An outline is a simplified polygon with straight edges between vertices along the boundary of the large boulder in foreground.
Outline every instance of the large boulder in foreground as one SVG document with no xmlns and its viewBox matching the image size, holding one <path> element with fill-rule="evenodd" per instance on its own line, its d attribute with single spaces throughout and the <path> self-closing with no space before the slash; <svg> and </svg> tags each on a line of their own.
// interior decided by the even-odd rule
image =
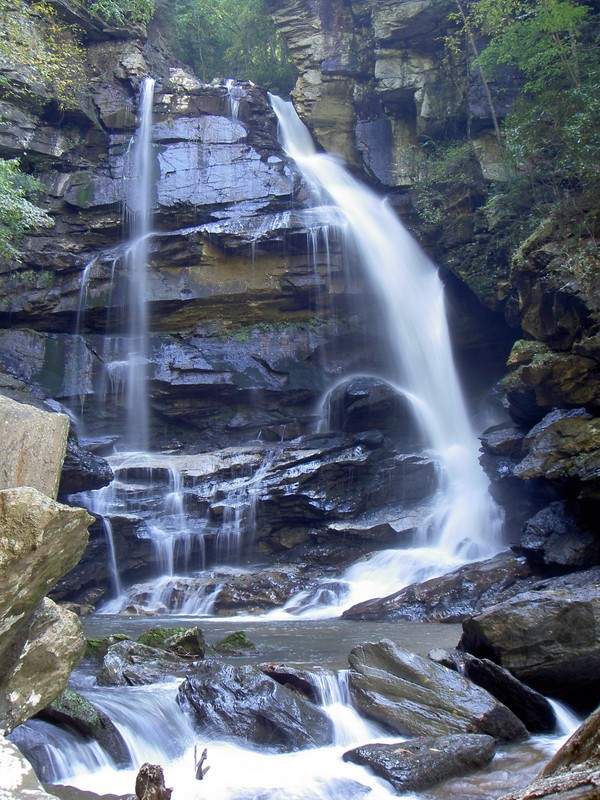
<svg viewBox="0 0 600 800">
<path fill-rule="evenodd" d="M 24 721 L 51 702 L 64 690 L 71 670 L 83 655 L 85 642 L 79 621 L 75 616 L 43 597 L 58 579 L 78 562 L 87 542 L 87 527 L 93 518 L 84 510 L 61 505 L 32 487 L 0 490 L 0 729 L 8 730 Z"/>
<path fill-rule="evenodd" d="M 94 518 L 85 511 L 57 503 L 33 488 L 23 487 L 0 490 L 0 657 L 27 626 L 29 617 L 39 605 L 40 601 L 59 578 L 77 564 L 82 555 L 88 540 L 87 528 Z M 5 657 L 0 659 L 0 678 L 7 663 Z"/>
<path fill-rule="evenodd" d="M 594 708 L 600 700 L 600 568 L 595 568 L 548 582 L 547 587 L 540 581 L 535 590 L 522 593 L 463 622 L 463 632 L 459 648 L 479 657 L 488 658 L 507 668 L 520 679 L 544 694 L 560 698 L 584 708 Z"/>
<path fill-rule="evenodd" d="M 59 696 L 66 687 L 72 670 L 83 657 L 85 650 L 85 640 L 79 618 L 72 612 L 55 604 L 52 600 L 45 598 L 32 618 L 19 659 L 13 662 L 10 670 L 5 672 L 2 682 L 0 698 L 0 723 L 5 731 L 10 730 L 33 716 Z"/>
<path fill-rule="evenodd" d="M 30 405 L 17 402 L 0 394 L 0 429 L 2 436 L 2 447 L 0 451 L 0 487 L 7 488 L 22 486 L 32 486 L 55 500 L 58 492 L 62 466 L 64 460 L 70 423 L 67 415 L 47 412 Z"/>
<path fill-rule="evenodd" d="M 331 744 L 333 740 L 333 731 L 328 717 L 317 707 L 294 692 L 282 686 L 255 668 L 248 666 L 233 666 L 213 660 L 197 663 L 179 688 L 178 703 L 192 714 L 201 729 L 219 737 L 231 737 L 242 740 L 252 745 L 262 745 L 286 752 Z"/>
<path fill-rule="evenodd" d="M 537 778 L 528 787 L 502 796 L 501 800 L 577 800 L 597 800 L 600 794 L 600 709 L 599 707 L 578 729 L 548 763 Z"/>
<path fill-rule="evenodd" d="M 484 690 L 462 676 L 423 657 L 403 649 L 389 640 L 383 640 L 377 643 L 367 643 L 354 648 L 349 655 L 350 670 L 349 683 L 353 702 L 362 713 L 384 724 L 404 736 L 433 736 L 464 733 L 478 733 L 487 734 L 501 741 L 510 741 L 527 737 L 526 727 L 513 713 Z"/>
<path fill-rule="evenodd" d="M 423 790 L 449 778 L 466 774 L 476 769 L 481 769 L 491 761 L 495 753 L 495 739 L 490 736 L 475 734 L 461 734 L 451 736 L 423 737 L 397 744 L 367 744 L 344 753 L 343 760 L 369 767 L 377 775 L 390 782 L 398 793 Z"/>
</svg>

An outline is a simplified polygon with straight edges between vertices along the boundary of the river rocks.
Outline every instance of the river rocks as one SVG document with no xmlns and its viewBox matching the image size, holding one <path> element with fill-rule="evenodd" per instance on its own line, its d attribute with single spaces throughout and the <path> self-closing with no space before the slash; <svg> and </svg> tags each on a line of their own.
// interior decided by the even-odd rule
<svg viewBox="0 0 600 800">
<path fill-rule="evenodd" d="M 187 662 L 174 654 L 157 648 L 147 646 L 130 640 L 126 640 L 110 646 L 103 660 L 102 667 L 97 677 L 98 684 L 105 686 L 119 686 L 125 685 L 134 686 L 155 683 L 185 672 Z"/>
<path fill-rule="evenodd" d="M 262 745 L 286 752 L 312 747 L 323 746 L 332 742 L 332 732 L 328 718 L 320 709 L 252 667 L 235 667 L 214 661 L 205 661 L 197 664 L 180 687 L 178 697 L 179 704 L 191 713 L 200 729 L 221 736 L 232 736 L 254 745 Z"/>
<path fill-rule="evenodd" d="M 398 619 L 458 622 L 505 597 L 521 591 L 522 582 L 531 575 L 531 570 L 524 558 L 516 558 L 512 553 L 504 552 L 486 561 L 468 564 L 439 577 L 409 586 L 387 597 L 365 601 L 346 610 L 342 616 L 346 619 L 394 620 Z"/>
<path fill-rule="evenodd" d="M 561 698 L 584 708 L 593 707 L 600 699 L 600 648 L 598 618 L 600 611 L 600 568 L 596 568 L 535 585 L 532 591 L 527 591 L 489 609 L 463 623 L 463 634 L 459 647 L 476 656 L 489 658 L 507 668 L 521 680 L 544 694 Z"/>
<path fill-rule="evenodd" d="M 45 791 L 38 779 L 31 765 L 20 752 L 16 746 L 0 735 L 0 772 L 2 776 L 0 788 L 0 799 L 5 800 L 57 800 L 56 796 Z"/>
<path fill-rule="evenodd" d="M 551 705 L 545 697 L 519 681 L 508 671 L 488 659 L 479 659 L 467 653 L 455 650 L 449 652 L 437 649 L 428 654 L 429 658 L 443 666 L 454 670 L 483 688 L 511 710 L 526 726 L 531 733 L 552 732 L 556 726 L 556 717 Z"/>
<path fill-rule="evenodd" d="M 67 442 L 66 453 L 60 480 L 59 491 L 61 497 L 80 492 L 98 489 L 109 484 L 114 476 L 109 464 L 104 459 L 81 447 L 74 436 L 70 436 Z"/>
<path fill-rule="evenodd" d="M 32 406 L 19 403 L 0 395 L 0 422 L 3 442 L 2 457 L 0 461 L 0 485 L 3 489 L 19 486 L 31 486 L 56 500 L 62 465 L 66 449 L 69 421 L 67 416 L 41 411 Z"/>
<path fill-rule="evenodd" d="M 367 744 L 344 753 L 343 760 L 369 767 L 376 774 L 391 783 L 395 790 L 400 793 L 423 790 L 449 778 L 458 776 L 483 767 L 491 761 L 495 752 L 495 740 L 491 736 L 471 734 L 459 734 L 452 736 L 428 737 L 414 739 L 397 744 Z"/>
<path fill-rule="evenodd" d="M 387 639 L 377 643 L 368 643 L 353 649 L 349 656 L 350 669 L 349 682 L 353 702 L 361 712 L 405 736 L 433 736 L 458 733 L 485 733 L 503 742 L 526 737 L 526 728 L 510 710 L 498 702 L 484 690 L 457 674 L 438 665 L 427 659 L 404 650 Z"/>
<path fill-rule="evenodd" d="M 598 786 L 600 782 L 600 743 L 599 739 L 600 725 L 600 708 L 587 719 L 552 758 L 532 784 L 523 789 L 502 796 L 501 800 L 542 800 L 546 797 L 550 800 L 569 800 L 573 798 L 580 800 L 594 800 L 598 795 Z"/>
</svg>

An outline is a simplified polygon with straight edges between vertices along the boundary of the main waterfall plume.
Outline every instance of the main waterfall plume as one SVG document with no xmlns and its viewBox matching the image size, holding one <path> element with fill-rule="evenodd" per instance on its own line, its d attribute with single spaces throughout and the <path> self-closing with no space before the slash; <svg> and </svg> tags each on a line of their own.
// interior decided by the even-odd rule
<svg viewBox="0 0 600 800">
<path fill-rule="evenodd" d="M 317 152 L 311 137 L 290 103 L 271 95 L 271 102 L 278 119 L 284 149 L 294 161 L 311 190 L 316 203 L 334 203 L 345 221 L 349 246 L 353 248 L 379 302 L 390 348 L 393 375 L 389 376 L 412 398 L 415 413 L 428 443 L 441 465 L 441 492 L 435 517 L 429 524 L 429 542 L 450 555 L 469 558 L 483 557 L 497 551 L 501 524 L 500 513 L 489 494 L 488 482 L 478 461 L 479 443 L 470 421 L 454 363 L 444 305 L 443 286 L 436 268 L 404 227 L 390 206 L 352 177 L 335 157 Z"/>
</svg>

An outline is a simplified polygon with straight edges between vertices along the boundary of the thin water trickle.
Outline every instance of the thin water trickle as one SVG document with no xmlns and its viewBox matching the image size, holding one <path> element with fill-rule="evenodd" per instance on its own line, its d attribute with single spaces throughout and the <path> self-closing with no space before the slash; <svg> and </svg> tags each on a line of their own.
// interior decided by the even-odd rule
<svg viewBox="0 0 600 800">
<path fill-rule="evenodd" d="M 152 112 L 155 80 L 146 77 L 142 85 L 139 114 L 140 124 L 130 152 L 130 159 L 125 165 L 125 192 L 126 208 L 130 221 L 131 235 L 126 257 L 129 285 L 128 299 L 129 321 L 129 347 L 127 363 L 127 424 L 126 437 L 129 450 L 147 451 L 149 447 L 149 409 L 147 387 L 147 374 L 149 355 L 149 347 L 146 273 L 151 235 L 151 225 L 153 202 L 153 181 Z"/>
</svg>

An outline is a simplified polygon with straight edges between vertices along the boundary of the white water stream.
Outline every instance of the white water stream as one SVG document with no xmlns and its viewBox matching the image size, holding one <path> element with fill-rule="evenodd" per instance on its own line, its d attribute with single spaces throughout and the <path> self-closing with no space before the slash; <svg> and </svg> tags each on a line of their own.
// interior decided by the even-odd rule
<svg viewBox="0 0 600 800">
<path fill-rule="evenodd" d="M 152 135 L 152 114 L 155 80 L 146 77 L 142 85 L 139 114 L 140 124 L 124 170 L 126 209 L 131 222 L 131 235 L 127 256 L 129 287 L 128 297 L 130 336 L 127 370 L 127 435 L 128 445 L 131 450 L 147 451 L 149 447 L 149 415 L 147 385 L 148 351 L 148 318 L 146 288 L 146 276 L 151 228 L 153 202 Z"/>
</svg>

